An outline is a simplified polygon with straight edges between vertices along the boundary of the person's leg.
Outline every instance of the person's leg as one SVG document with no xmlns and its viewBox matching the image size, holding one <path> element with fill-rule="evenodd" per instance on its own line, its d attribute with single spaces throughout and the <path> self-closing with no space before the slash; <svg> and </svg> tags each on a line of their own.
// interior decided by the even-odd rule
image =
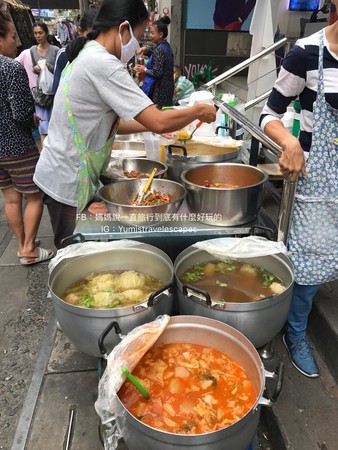
<svg viewBox="0 0 338 450">
<path fill-rule="evenodd" d="M 319 377 L 319 368 L 312 354 L 311 347 L 306 337 L 306 333 L 308 318 L 312 307 L 313 299 L 320 286 L 318 285 L 299 285 L 295 283 L 293 292 L 291 305 L 286 325 L 286 333 L 283 337 L 283 341 L 288 351 L 291 362 L 296 369 L 304 375 L 310 377 Z"/>
<path fill-rule="evenodd" d="M 19 248 L 19 252 L 21 256 L 26 257 L 39 257 L 39 252 L 36 247 L 35 241 L 40 223 L 43 210 L 43 204 L 40 192 L 37 193 L 26 194 L 27 202 L 24 212 L 23 220 L 24 224 L 24 243 L 22 248 Z"/>
<path fill-rule="evenodd" d="M 5 200 L 5 214 L 9 224 L 11 227 L 18 241 L 19 253 L 24 245 L 25 238 L 24 231 L 24 227 L 22 211 L 22 194 L 16 191 L 13 186 L 7 188 L 2 190 Z"/>
<path fill-rule="evenodd" d="M 54 235 L 54 243 L 57 249 L 63 248 L 62 241 L 63 239 L 72 235 L 74 231 L 76 223 L 76 218 L 77 208 L 67 205 L 58 202 L 49 196 L 43 192 L 43 203 L 47 206 Z"/>
<path fill-rule="evenodd" d="M 295 282 L 293 290 L 291 306 L 288 315 L 286 327 L 286 332 L 288 339 L 295 340 L 306 337 L 306 332 L 308 317 L 310 313 L 312 307 L 313 299 L 320 286 L 318 285 L 300 285 Z"/>
</svg>

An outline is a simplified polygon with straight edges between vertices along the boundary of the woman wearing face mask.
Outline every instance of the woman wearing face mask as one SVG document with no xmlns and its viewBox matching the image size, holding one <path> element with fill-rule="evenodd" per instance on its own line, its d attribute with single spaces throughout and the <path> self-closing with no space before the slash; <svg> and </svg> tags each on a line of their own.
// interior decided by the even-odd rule
<svg viewBox="0 0 338 450">
<path fill-rule="evenodd" d="M 146 47 L 142 47 L 139 51 L 150 57 L 147 66 L 137 64 L 134 69 L 134 73 L 145 73 L 145 78 L 142 87 L 142 89 L 159 108 L 163 106 L 169 106 L 173 105 L 174 85 L 173 75 L 174 69 L 174 59 L 172 50 L 166 39 L 168 34 L 168 26 L 170 23 L 170 17 L 164 16 L 150 27 L 150 39 L 157 46 L 150 52 Z"/>
<path fill-rule="evenodd" d="M 195 105 L 184 110 L 172 110 L 159 112 L 148 97 L 141 91 L 130 76 L 125 65 L 135 54 L 139 47 L 138 41 L 142 38 L 147 23 L 148 13 L 143 0 L 104 0 L 94 22 L 93 31 L 85 37 L 80 37 L 70 44 L 70 63 L 65 69 L 55 96 L 54 107 L 49 130 L 35 173 L 34 180 L 44 193 L 44 201 L 48 208 L 54 233 L 54 241 L 57 248 L 62 246 L 62 239 L 72 234 L 76 223 L 76 214 L 84 209 L 95 194 L 101 172 L 109 161 L 113 141 L 117 131 L 122 134 L 138 132 L 149 130 L 160 134 L 177 130 L 197 119 L 210 123 L 215 120 L 215 107 L 208 105 Z"/>
</svg>

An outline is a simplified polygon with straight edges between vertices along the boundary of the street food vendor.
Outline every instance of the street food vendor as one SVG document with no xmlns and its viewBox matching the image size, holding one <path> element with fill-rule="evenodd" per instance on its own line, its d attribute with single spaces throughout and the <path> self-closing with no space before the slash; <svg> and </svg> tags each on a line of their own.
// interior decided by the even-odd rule
<svg viewBox="0 0 338 450">
<path fill-rule="evenodd" d="M 261 119 L 261 125 L 267 135 L 282 147 L 283 151 L 280 161 L 281 171 L 293 181 L 298 180 L 293 215 L 291 221 L 288 243 L 290 257 L 295 267 L 295 282 L 291 306 L 286 325 L 286 333 L 283 338 L 293 365 L 306 377 L 319 377 L 319 369 L 311 350 L 311 346 L 306 336 L 307 322 L 311 310 L 313 299 L 321 284 L 336 279 L 338 275 L 338 147 L 338 21 L 320 31 L 306 38 L 299 40 L 285 59 L 277 80 L 264 109 Z M 299 96 L 301 105 L 300 130 L 299 140 L 286 130 L 280 120 L 289 103 Z M 332 0 L 333 4 L 338 5 L 338 0 Z"/>
<path fill-rule="evenodd" d="M 106 167 L 109 161 L 113 141 L 116 133 L 123 134 L 150 131 L 160 134 L 177 130 L 197 119 L 209 123 L 215 120 L 215 108 L 210 105 L 200 104 L 181 110 L 159 111 L 149 98 L 138 87 L 130 76 L 125 65 L 135 54 L 139 47 L 139 41 L 142 37 L 148 20 L 148 12 L 142 0 L 104 0 L 94 22 L 93 31 L 85 37 L 81 37 L 72 42 L 70 63 L 65 69 L 55 99 L 48 137 L 45 142 L 36 169 L 34 180 L 43 192 L 44 202 L 47 206 L 54 234 L 54 242 L 57 248 L 62 248 L 62 239 L 73 234 L 76 223 L 76 213 L 82 211 L 93 198 L 98 186 L 100 174 Z"/>
</svg>

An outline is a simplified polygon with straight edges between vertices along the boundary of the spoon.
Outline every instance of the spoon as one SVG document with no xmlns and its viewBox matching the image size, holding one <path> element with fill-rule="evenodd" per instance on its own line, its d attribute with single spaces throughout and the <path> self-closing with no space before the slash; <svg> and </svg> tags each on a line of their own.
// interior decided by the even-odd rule
<svg viewBox="0 0 338 450">
<path fill-rule="evenodd" d="M 125 368 L 121 368 L 122 373 L 124 373 L 127 377 L 141 393 L 145 398 L 149 398 L 149 393 L 147 389 Z"/>
<path fill-rule="evenodd" d="M 203 123 L 202 121 L 199 121 L 194 129 L 191 133 L 190 135 L 187 133 L 183 131 L 184 132 L 178 132 L 178 140 L 185 142 L 192 139 L 192 137 L 195 132 Z"/>
<path fill-rule="evenodd" d="M 150 175 L 141 192 L 134 203 L 136 206 L 140 204 L 143 200 L 146 194 L 150 187 L 154 177 L 156 175 L 157 169 L 158 168 L 154 168 Z"/>
</svg>

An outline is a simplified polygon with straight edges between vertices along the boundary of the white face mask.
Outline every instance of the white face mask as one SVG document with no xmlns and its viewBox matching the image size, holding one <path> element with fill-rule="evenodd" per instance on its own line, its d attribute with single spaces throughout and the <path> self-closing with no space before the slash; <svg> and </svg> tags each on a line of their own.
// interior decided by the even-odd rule
<svg viewBox="0 0 338 450">
<path fill-rule="evenodd" d="M 119 32 L 119 36 L 121 43 L 121 55 L 120 59 L 122 63 L 128 63 L 130 59 L 132 59 L 135 55 L 136 51 L 140 48 L 139 43 L 135 37 L 134 37 L 132 29 L 128 21 L 123 22 L 128 23 L 129 27 L 129 31 L 131 35 L 131 38 L 128 43 L 124 45 L 122 42 L 122 37 L 120 31 Z"/>
</svg>

